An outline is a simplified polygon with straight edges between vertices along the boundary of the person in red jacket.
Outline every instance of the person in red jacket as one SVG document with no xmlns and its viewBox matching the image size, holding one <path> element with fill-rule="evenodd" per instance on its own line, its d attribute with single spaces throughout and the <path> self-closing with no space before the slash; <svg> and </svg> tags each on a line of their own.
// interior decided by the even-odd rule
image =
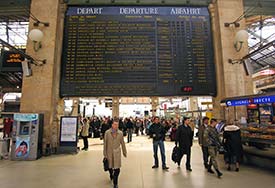
<svg viewBox="0 0 275 188">
<path fill-rule="evenodd" d="M 4 121 L 3 125 L 4 124 L 3 134 L 4 132 L 3 137 L 3 138 L 8 137 L 10 137 L 10 133 L 11 135 L 13 120 L 12 122 L 11 118 L 5 118 Z"/>
</svg>

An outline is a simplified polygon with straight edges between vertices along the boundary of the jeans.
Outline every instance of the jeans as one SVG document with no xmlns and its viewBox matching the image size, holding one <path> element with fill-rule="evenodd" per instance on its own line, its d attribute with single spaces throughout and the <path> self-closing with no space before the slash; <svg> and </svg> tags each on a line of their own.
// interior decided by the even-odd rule
<svg viewBox="0 0 275 188">
<path fill-rule="evenodd" d="M 87 149 L 88 149 L 88 136 L 83 136 L 84 148 Z"/>
<path fill-rule="evenodd" d="M 127 129 L 128 138 L 127 136 L 128 140 L 128 143 L 132 141 L 132 131 L 134 130 L 130 129 Z"/>
<path fill-rule="evenodd" d="M 208 147 L 202 146 L 201 149 L 202 147 L 203 157 L 204 165 L 207 169 L 208 165 L 208 160 L 209 156 Z"/>
<path fill-rule="evenodd" d="M 153 148 L 154 154 L 155 166 L 159 166 L 158 155 L 158 145 L 160 148 L 161 155 L 162 161 L 162 167 L 166 167 L 166 163 L 165 152 L 164 142 L 161 140 L 157 141 L 153 141 Z"/>
</svg>

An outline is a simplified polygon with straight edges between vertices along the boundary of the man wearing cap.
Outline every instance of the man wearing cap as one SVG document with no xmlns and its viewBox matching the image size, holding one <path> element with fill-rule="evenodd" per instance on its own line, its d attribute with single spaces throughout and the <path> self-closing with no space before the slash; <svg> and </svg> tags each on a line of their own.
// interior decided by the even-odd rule
<svg viewBox="0 0 275 188">
<path fill-rule="evenodd" d="M 209 156 L 207 144 L 205 139 L 204 138 L 204 132 L 207 127 L 209 123 L 209 118 L 207 117 L 203 117 L 203 122 L 200 126 L 198 132 L 198 136 L 199 134 L 198 138 L 199 144 L 201 147 L 203 155 L 203 158 L 205 169 L 208 169 L 208 164 L 209 166 L 208 162 Z"/>
<path fill-rule="evenodd" d="M 189 127 L 190 119 L 187 117 L 183 117 L 183 124 L 178 127 L 176 134 L 176 139 L 175 144 L 177 145 L 179 144 L 180 153 L 179 157 L 178 166 L 180 166 L 181 160 L 184 154 L 186 154 L 187 157 L 186 162 L 186 170 L 190 171 L 190 172 L 192 171 L 190 162 L 191 154 L 191 149 L 193 142 L 193 136 L 194 134 L 190 126 Z"/>
</svg>

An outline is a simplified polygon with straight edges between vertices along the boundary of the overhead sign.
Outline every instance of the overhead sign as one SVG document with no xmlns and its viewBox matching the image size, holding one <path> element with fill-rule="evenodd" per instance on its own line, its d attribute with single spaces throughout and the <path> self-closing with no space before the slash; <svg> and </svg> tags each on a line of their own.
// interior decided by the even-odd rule
<svg viewBox="0 0 275 188">
<path fill-rule="evenodd" d="M 22 60 L 23 62 L 25 58 L 19 53 L 11 51 L 2 50 L 1 55 L 1 61 L 0 59 L 1 65 L 1 71 L 4 72 L 21 72 L 22 70 L 22 64 L 21 66 Z"/>
<path fill-rule="evenodd" d="M 62 61 L 62 69 L 60 89 L 60 95 L 63 97 L 74 96 L 165 96 L 216 95 L 216 78 L 213 54 L 212 35 L 209 12 L 207 7 L 170 7 L 138 6 L 134 7 L 122 6 L 117 6 L 113 7 L 109 6 L 90 6 L 78 7 L 68 7 L 66 14 L 65 21 Z"/>
<path fill-rule="evenodd" d="M 275 96 L 262 96 L 260 97 L 248 98 L 232 100 L 227 100 L 226 103 L 227 106 L 241 106 L 246 105 L 246 106 L 250 104 L 260 104 L 271 103 L 275 102 Z"/>
</svg>

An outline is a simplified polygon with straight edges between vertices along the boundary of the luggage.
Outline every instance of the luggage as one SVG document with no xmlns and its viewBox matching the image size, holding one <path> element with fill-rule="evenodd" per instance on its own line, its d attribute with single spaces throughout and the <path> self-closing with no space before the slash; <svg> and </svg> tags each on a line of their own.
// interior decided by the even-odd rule
<svg viewBox="0 0 275 188">
<path fill-rule="evenodd" d="M 109 169 L 109 165 L 108 160 L 109 159 L 105 158 L 103 160 L 103 167 L 104 171 L 108 171 Z"/>
<path fill-rule="evenodd" d="M 179 161 L 180 155 L 180 150 L 178 146 L 175 146 L 172 151 L 172 156 L 171 157 L 173 162 L 177 163 Z"/>
</svg>

